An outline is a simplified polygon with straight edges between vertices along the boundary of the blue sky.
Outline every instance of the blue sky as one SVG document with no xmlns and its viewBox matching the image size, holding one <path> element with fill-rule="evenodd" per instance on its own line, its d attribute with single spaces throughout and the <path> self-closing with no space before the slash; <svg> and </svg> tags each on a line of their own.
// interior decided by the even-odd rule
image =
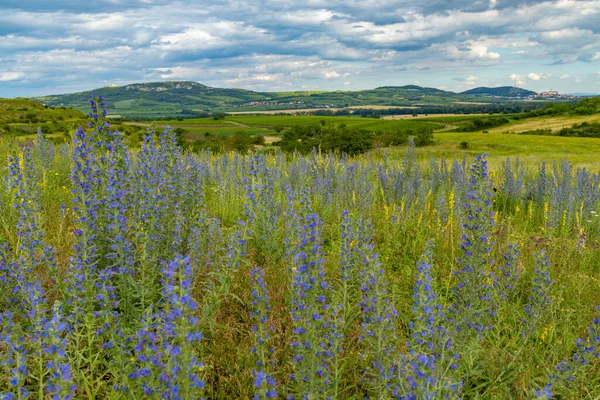
<svg viewBox="0 0 600 400">
<path fill-rule="evenodd" d="M 51 0 L 0 0 L 0 97 L 30 96 L 87 90 L 113 84 L 168 80 L 194 80 L 210 86 L 244 88 L 258 91 L 364 89 L 387 85 L 415 84 L 459 91 L 478 86 L 516 85 L 537 91 L 555 89 L 564 92 L 600 93 L 600 1 L 434 0 L 409 1 L 401 0 L 305 0 L 223 1 L 97 0 L 92 2 Z"/>
</svg>

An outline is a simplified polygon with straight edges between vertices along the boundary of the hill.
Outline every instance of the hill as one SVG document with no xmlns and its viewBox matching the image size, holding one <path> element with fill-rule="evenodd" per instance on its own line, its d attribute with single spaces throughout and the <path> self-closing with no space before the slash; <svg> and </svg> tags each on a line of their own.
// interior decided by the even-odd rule
<svg viewBox="0 0 600 400">
<path fill-rule="evenodd" d="M 232 89 L 212 88 L 196 82 L 182 81 L 170 81 L 132 84 L 124 86 L 109 86 L 88 91 L 69 94 L 44 96 L 36 99 L 48 104 L 56 106 L 61 105 L 87 111 L 89 98 L 93 95 L 101 95 L 110 100 L 109 104 L 113 107 L 112 112 L 125 116 L 134 115 L 142 116 L 149 115 L 153 116 L 183 114 L 192 114 L 228 108 L 236 104 L 240 104 L 263 100 L 270 97 L 270 95 L 241 89 Z"/>
<path fill-rule="evenodd" d="M 14 99 L 0 99 L 0 123 L 5 124 L 22 124 L 43 122 L 50 121 L 65 121 L 85 118 L 84 114 L 77 110 L 69 109 L 64 107 L 58 108 L 49 107 L 36 100 L 20 98 Z"/>
<path fill-rule="evenodd" d="M 14 99 L 0 99 L 0 135 L 6 134 L 10 134 L 18 136 L 25 135 L 30 135 L 34 133 L 39 126 L 45 133 L 68 132 L 71 126 L 85 122 L 85 115 L 81 111 L 63 107 L 57 108 L 50 107 L 35 100 L 20 98 Z"/>
<path fill-rule="evenodd" d="M 503 86 L 501 87 L 479 87 L 462 92 L 460 94 L 467 95 L 494 96 L 520 98 L 537 95 L 537 93 L 533 91 L 528 90 L 517 87 L 507 86 Z"/>
<path fill-rule="evenodd" d="M 111 113 L 129 117 L 186 117 L 213 112 L 258 111 L 293 109 L 324 109 L 369 106 L 394 107 L 401 108 L 434 106 L 439 107 L 455 107 L 460 102 L 478 101 L 479 96 L 487 94 L 495 97 L 485 102 L 501 103 L 507 99 L 527 96 L 535 92 L 510 87 L 500 88 L 478 88 L 462 93 L 458 93 L 414 85 L 396 86 L 384 86 L 368 90 L 351 91 L 257 92 L 243 89 L 210 87 L 196 82 L 182 81 L 169 81 L 164 82 L 137 83 L 118 87 L 111 86 L 83 92 L 40 97 L 36 99 L 51 106 L 67 106 L 87 112 L 87 103 L 92 94 L 104 96 L 108 99 Z"/>
</svg>

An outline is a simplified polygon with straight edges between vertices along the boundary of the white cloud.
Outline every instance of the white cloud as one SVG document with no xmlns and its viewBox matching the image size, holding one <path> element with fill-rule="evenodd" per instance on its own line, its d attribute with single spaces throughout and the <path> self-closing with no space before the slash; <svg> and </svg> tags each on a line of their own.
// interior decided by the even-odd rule
<svg viewBox="0 0 600 400">
<path fill-rule="evenodd" d="M 559 79 L 563 80 L 571 78 L 570 77 L 570 75 L 568 74 L 564 74 L 560 76 Z"/>
<path fill-rule="evenodd" d="M 12 81 L 17 81 L 22 79 L 25 75 L 24 73 L 20 72 L 0 72 L 0 81 L 5 81 L 3 82 Z"/>
<path fill-rule="evenodd" d="M 495 60 L 500 58 L 500 54 L 498 53 L 492 52 L 488 52 L 488 47 L 481 44 L 474 43 L 471 47 L 470 53 L 473 58 L 478 58 L 486 60 Z"/>
<path fill-rule="evenodd" d="M 526 85 L 525 77 L 522 75 L 516 74 L 514 73 L 509 76 L 509 78 L 517 85 Z"/>
<path fill-rule="evenodd" d="M 342 76 L 337 72 L 335 70 L 333 71 L 327 71 L 323 72 L 323 76 L 325 79 L 329 79 L 338 78 Z"/>
<path fill-rule="evenodd" d="M 530 73 L 526 76 L 531 80 L 537 81 L 543 79 L 547 79 L 551 77 L 553 75 L 544 73 L 539 74 L 535 73 Z"/>
<path fill-rule="evenodd" d="M 45 1 L 43 9 L 35 5 L 43 2 L 9 1 L 13 8 L 9 10 L 0 0 L 0 65 L 3 71 L 20 71 L 0 74 L 3 82 L 26 80 L 33 91 L 59 92 L 63 87 L 89 89 L 101 83 L 147 81 L 153 79 L 191 79 L 214 86 L 227 85 L 265 90 L 278 85 L 336 88 L 351 80 L 356 88 L 372 87 L 382 82 L 397 84 L 419 79 L 438 87 L 449 84 L 445 79 L 464 75 L 460 85 L 492 85 L 506 83 L 508 77 L 518 85 L 541 83 L 549 64 L 572 63 L 571 78 L 562 82 L 563 87 L 574 84 L 577 76 L 589 83 L 596 81 L 596 75 L 588 71 L 585 62 L 600 60 L 600 0 L 564 0 L 448 2 L 432 1 L 379 0 L 374 2 L 311 0 L 296 3 L 285 0 L 252 1 L 226 0 L 217 2 L 182 0 L 110 0 L 111 7 L 103 9 L 100 3 L 73 7 L 65 0 Z M 470 75 L 488 67 L 485 78 L 472 79 Z M 8 96 L 15 85 L 3 84 L 0 91 Z"/>
</svg>

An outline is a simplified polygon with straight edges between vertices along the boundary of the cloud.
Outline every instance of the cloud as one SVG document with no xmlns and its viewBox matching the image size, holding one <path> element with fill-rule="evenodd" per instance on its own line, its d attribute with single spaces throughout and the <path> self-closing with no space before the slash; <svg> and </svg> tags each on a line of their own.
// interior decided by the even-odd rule
<svg viewBox="0 0 600 400">
<path fill-rule="evenodd" d="M 527 83 L 524 76 L 522 75 L 516 74 L 514 73 L 509 76 L 509 78 L 517 85 L 525 86 Z"/>
<path fill-rule="evenodd" d="M 560 76 L 559 79 L 563 80 L 565 79 L 569 79 L 570 77 L 570 75 L 568 74 L 564 74 Z"/>
<path fill-rule="evenodd" d="M 326 79 L 330 79 L 337 78 L 341 77 L 341 75 L 335 71 L 327 71 L 323 73 L 323 77 Z"/>
<path fill-rule="evenodd" d="M 552 75 L 550 74 L 543 73 L 539 74 L 535 73 L 530 73 L 526 76 L 531 80 L 536 81 L 538 81 L 542 79 L 546 79 L 551 78 Z"/>
<path fill-rule="evenodd" d="M 0 81 L 6 82 L 11 81 L 17 81 L 22 79 L 25 75 L 21 72 L 0 72 Z"/>
<path fill-rule="evenodd" d="M 592 63 L 600 58 L 600 2 L 596 0 L 518 0 L 456 1 L 424 0 L 416 3 L 406 0 L 381 0 L 376 2 L 312 0 L 301 2 L 270 0 L 261 2 L 226 0 L 218 2 L 182 0 L 107 0 L 88 4 L 63 0 L 3 0 L 0 6 L 0 66 L 14 78 L 0 80 L 0 91 L 4 95 L 53 93 L 94 88 L 104 83 L 175 79 L 197 80 L 212 86 L 239 85 L 244 88 L 265 90 L 279 86 L 338 88 L 345 82 L 352 82 L 352 87 L 367 88 L 383 84 L 400 84 L 420 80 L 436 86 L 446 86 L 455 76 L 476 77 L 480 80 L 462 81 L 461 85 L 541 84 L 547 79 L 560 84 L 561 78 L 550 76 L 556 65 L 571 64 L 570 73 L 588 81 L 595 80 Z"/>
</svg>

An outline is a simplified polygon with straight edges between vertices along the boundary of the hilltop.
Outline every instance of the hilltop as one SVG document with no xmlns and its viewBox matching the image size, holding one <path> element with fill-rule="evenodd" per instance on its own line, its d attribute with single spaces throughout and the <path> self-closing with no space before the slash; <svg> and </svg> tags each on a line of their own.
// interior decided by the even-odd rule
<svg viewBox="0 0 600 400">
<path fill-rule="evenodd" d="M 70 107 L 84 111 L 88 110 L 88 102 L 92 95 L 101 95 L 110 100 L 115 113 L 126 115 L 172 115 L 188 111 L 191 115 L 201 111 L 210 111 L 226 108 L 232 105 L 262 100 L 269 95 L 241 89 L 233 89 L 213 88 L 196 82 L 184 81 L 168 81 L 164 82 L 139 83 L 122 86 L 110 86 L 87 91 L 68 94 L 44 96 L 36 99 L 50 105 Z"/>
<path fill-rule="evenodd" d="M 502 102 L 504 97 L 508 99 L 527 96 L 535 93 L 524 89 L 516 88 L 478 88 L 462 93 L 456 93 L 439 89 L 414 85 L 378 87 L 374 89 L 354 91 L 262 92 L 233 88 L 217 88 L 190 81 L 169 81 L 165 82 L 138 83 L 121 86 L 110 86 L 83 92 L 40 97 L 36 99 L 51 106 L 64 106 L 87 111 L 87 103 L 92 94 L 105 96 L 112 107 L 111 113 L 117 114 L 127 117 L 194 115 L 213 112 L 254 111 L 291 109 L 324 109 L 369 106 L 408 108 L 431 106 L 444 107 L 471 101 L 478 102 L 482 94 L 490 93 L 495 97 L 486 101 L 492 103 Z"/>
<path fill-rule="evenodd" d="M 522 98 L 531 96 L 535 96 L 537 93 L 533 91 L 517 87 L 509 86 L 504 86 L 500 87 L 479 87 L 468 90 L 460 93 L 466 95 L 493 96 L 505 97 L 518 98 Z"/>
</svg>

